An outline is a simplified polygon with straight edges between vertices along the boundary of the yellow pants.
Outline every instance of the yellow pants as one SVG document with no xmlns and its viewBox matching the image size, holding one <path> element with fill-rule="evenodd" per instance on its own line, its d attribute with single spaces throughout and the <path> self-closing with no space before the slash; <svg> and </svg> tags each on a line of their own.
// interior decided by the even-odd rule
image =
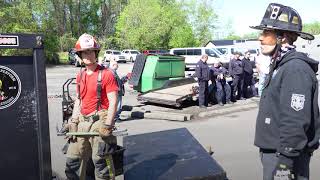
<svg viewBox="0 0 320 180">
<path fill-rule="evenodd" d="M 66 173 L 67 178 L 71 180 L 85 180 L 86 176 L 87 163 L 91 155 L 95 168 L 95 176 L 96 180 L 115 179 L 115 171 L 113 163 L 112 155 L 108 154 L 103 157 L 98 156 L 99 144 L 116 145 L 117 143 L 116 137 L 112 135 L 103 139 L 99 136 L 91 137 L 77 137 L 75 142 L 70 142 L 70 144 L 67 152 Z M 98 132 L 100 125 L 104 122 L 107 117 L 107 110 L 102 110 L 97 113 L 99 116 L 99 120 L 95 121 L 92 119 L 90 115 L 86 116 L 82 115 L 79 116 L 78 132 Z"/>
</svg>

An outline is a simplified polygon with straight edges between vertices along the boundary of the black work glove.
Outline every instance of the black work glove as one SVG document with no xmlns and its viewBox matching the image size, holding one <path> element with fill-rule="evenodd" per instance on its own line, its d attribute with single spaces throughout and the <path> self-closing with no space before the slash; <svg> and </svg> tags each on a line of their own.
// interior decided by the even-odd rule
<svg viewBox="0 0 320 180">
<path fill-rule="evenodd" d="M 293 172 L 293 159 L 290 158 L 280 154 L 279 157 L 278 163 L 275 170 L 274 169 L 273 176 L 273 180 L 294 180 L 295 178 Z"/>
</svg>

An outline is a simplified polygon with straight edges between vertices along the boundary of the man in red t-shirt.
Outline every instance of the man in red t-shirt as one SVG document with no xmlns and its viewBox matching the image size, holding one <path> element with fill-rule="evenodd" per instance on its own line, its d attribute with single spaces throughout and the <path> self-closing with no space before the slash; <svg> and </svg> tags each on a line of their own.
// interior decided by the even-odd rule
<svg viewBox="0 0 320 180">
<path fill-rule="evenodd" d="M 80 113 L 74 113 L 69 122 L 70 131 L 85 132 L 99 132 L 100 136 L 91 138 L 77 137 L 74 142 L 73 138 L 67 152 L 66 168 L 65 172 L 68 179 L 85 179 L 86 175 L 86 165 L 91 155 L 95 169 L 95 179 L 97 180 L 114 179 L 115 174 L 112 157 L 112 152 L 115 152 L 117 146 L 116 137 L 111 134 L 114 126 L 114 120 L 117 104 L 118 88 L 117 83 L 111 71 L 98 65 L 96 60 L 101 47 L 92 35 L 86 34 L 82 34 L 79 38 L 75 46 L 78 55 L 83 62 L 86 68 L 77 75 L 77 85 L 78 99 L 75 103 L 75 107 L 79 106 L 80 110 Z"/>
</svg>

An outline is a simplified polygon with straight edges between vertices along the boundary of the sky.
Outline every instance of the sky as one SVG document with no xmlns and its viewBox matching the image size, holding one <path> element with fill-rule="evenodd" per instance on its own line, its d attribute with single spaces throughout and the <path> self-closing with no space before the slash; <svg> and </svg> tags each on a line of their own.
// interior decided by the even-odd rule
<svg viewBox="0 0 320 180">
<path fill-rule="evenodd" d="M 218 25 L 224 26 L 228 22 L 232 22 L 233 25 L 232 28 L 237 35 L 242 35 L 248 33 L 254 32 L 257 30 L 250 29 L 249 26 L 255 25 L 259 25 L 261 21 L 267 7 L 269 3 L 277 3 L 292 7 L 297 10 L 302 19 L 302 23 L 308 23 L 316 21 L 320 21 L 320 0 L 266 0 L 214 0 L 214 9 L 217 14 L 219 18 Z M 226 29 L 220 29 L 216 35 L 223 35 Z"/>
</svg>

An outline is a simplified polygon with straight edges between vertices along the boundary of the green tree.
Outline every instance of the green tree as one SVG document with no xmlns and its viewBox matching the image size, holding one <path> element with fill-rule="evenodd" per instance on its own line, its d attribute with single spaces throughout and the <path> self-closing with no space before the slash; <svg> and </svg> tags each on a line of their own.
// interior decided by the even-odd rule
<svg viewBox="0 0 320 180">
<path fill-rule="evenodd" d="M 0 20 L 1 24 L 0 29 L 0 33 L 40 33 L 45 35 L 45 50 L 49 62 L 57 51 L 66 51 L 73 47 L 75 41 L 81 34 L 85 32 L 97 35 L 98 38 L 102 39 L 105 37 L 112 36 L 114 32 L 114 28 L 118 15 L 127 3 L 127 0 L 19 0 L 9 1 L 0 1 Z"/>
<path fill-rule="evenodd" d="M 31 5 L 30 3 L 13 1 L 14 2 L 6 1 L 1 1 L 0 4 L 0 20 L 1 24 L 0 28 L 0 32 L 5 33 L 19 33 L 23 32 L 27 33 L 34 32 L 38 32 L 38 27 L 36 22 L 33 17 L 32 11 L 28 11 Z"/>
<path fill-rule="evenodd" d="M 259 36 L 259 32 L 251 32 L 253 33 L 248 33 L 243 35 L 242 38 L 243 39 L 257 39 Z"/>
<path fill-rule="evenodd" d="M 320 22 L 318 21 L 314 21 L 316 22 L 308 23 L 303 25 L 303 31 L 307 32 L 311 34 L 316 35 L 320 34 Z"/>
<path fill-rule="evenodd" d="M 200 46 L 205 44 L 210 40 L 212 40 L 215 27 L 215 24 L 218 16 L 214 13 L 213 2 L 213 0 L 188 0 L 186 1 L 181 1 L 184 5 L 183 9 L 188 13 L 189 21 L 190 21 L 193 28 L 193 31 L 197 40 L 195 46 Z"/>
<path fill-rule="evenodd" d="M 125 48 L 150 49 L 167 48 L 172 47 L 177 45 L 182 46 L 189 45 L 191 41 L 193 44 L 194 38 L 191 30 L 191 26 L 186 22 L 186 15 L 181 9 L 178 3 L 169 0 L 165 1 L 153 0 L 144 1 L 138 0 L 131 0 L 121 14 L 116 25 L 116 36 L 114 40 L 119 48 Z"/>
<path fill-rule="evenodd" d="M 242 39 L 241 36 L 239 36 L 235 34 L 230 34 L 225 38 L 223 39 L 230 40 L 238 40 Z"/>
<path fill-rule="evenodd" d="M 32 6 L 31 2 L 6 1 L 1 1 L 0 4 L 0 20 L 1 24 L 0 29 L 0 34 L 3 33 L 28 33 L 39 32 L 39 28 L 32 13 L 33 12 L 29 10 Z M 4 49 L 0 51 L 0 55 L 30 55 L 30 51 L 25 51 L 14 49 Z"/>
</svg>

